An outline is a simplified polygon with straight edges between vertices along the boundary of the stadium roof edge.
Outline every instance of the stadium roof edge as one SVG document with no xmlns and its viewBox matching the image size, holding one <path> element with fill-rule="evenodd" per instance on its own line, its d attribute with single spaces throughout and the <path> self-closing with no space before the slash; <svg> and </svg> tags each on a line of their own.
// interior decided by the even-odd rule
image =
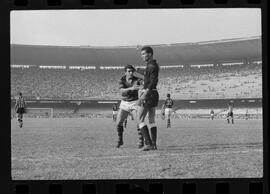
<svg viewBox="0 0 270 194">
<path fill-rule="evenodd" d="M 178 46 L 199 45 L 203 45 L 220 43 L 233 42 L 239 41 L 254 40 L 261 39 L 261 36 L 252 36 L 250 37 L 246 37 L 230 39 L 225 39 L 215 40 L 196 42 L 177 43 L 160 44 L 150 45 L 149 43 L 149 46 L 155 47 L 159 47 Z M 121 48 L 140 48 L 144 45 L 138 45 L 120 46 L 98 46 L 84 45 L 68 46 L 50 45 L 36 45 L 18 44 L 11 44 L 11 46 L 16 46 L 21 47 L 19 46 L 26 47 L 50 47 L 73 48 L 85 48 L 92 49 L 90 48 L 97 49 L 109 49 L 116 48 L 114 49 Z"/>
</svg>

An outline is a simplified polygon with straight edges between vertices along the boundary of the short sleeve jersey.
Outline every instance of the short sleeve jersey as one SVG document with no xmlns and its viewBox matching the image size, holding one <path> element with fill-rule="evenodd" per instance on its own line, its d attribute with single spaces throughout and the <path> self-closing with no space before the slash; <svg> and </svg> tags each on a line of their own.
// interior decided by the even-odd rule
<svg viewBox="0 0 270 194">
<path fill-rule="evenodd" d="M 165 106 L 165 108 L 172 108 L 173 104 L 173 100 L 171 99 L 166 99 L 164 104 Z"/>
<path fill-rule="evenodd" d="M 119 89 L 124 88 L 129 88 L 133 86 L 134 85 L 140 85 L 141 79 L 137 78 L 138 77 L 133 77 L 128 81 L 126 80 L 126 76 L 123 76 L 119 81 Z M 138 100 L 138 90 L 132 90 L 134 91 L 129 91 L 122 93 L 122 100 L 127 101 L 131 101 Z"/>
<path fill-rule="evenodd" d="M 15 108 L 25 108 L 25 102 L 23 97 L 20 96 L 16 99 Z"/>
</svg>

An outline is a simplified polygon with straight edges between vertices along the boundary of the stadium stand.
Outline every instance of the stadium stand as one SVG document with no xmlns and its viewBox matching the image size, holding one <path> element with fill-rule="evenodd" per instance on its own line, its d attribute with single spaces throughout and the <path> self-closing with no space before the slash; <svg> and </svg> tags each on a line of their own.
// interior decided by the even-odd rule
<svg viewBox="0 0 270 194">
<path fill-rule="evenodd" d="M 161 100 L 165 98 L 167 93 L 171 93 L 173 98 L 178 99 L 215 99 L 238 98 L 262 98 L 262 64 L 250 63 L 248 64 L 225 66 L 221 65 L 209 67 L 197 67 L 185 66 L 182 68 L 168 68 L 160 70 L 160 78 L 158 86 Z M 11 68 L 11 96 L 15 96 L 20 90 L 26 98 L 33 99 L 41 98 L 54 99 L 106 99 L 108 100 L 120 98 L 118 87 L 118 80 L 123 74 L 123 70 L 100 70 L 102 69 L 86 70 L 54 69 L 41 69 L 36 66 L 24 69 L 18 68 Z"/>
<path fill-rule="evenodd" d="M 139 66 L 143 65 L 140 56 L 140 45 L 120 47 L 65 46 L 18 45 L 12 43 L 11 48 L 11 97 L 14 97 L 18 91 L 22 91 L 26 98 L 35 99 L 95 99 L 120 99 L 117 82 L 123 73 L 123 70 L 116 67 L 122 67 L 128 64 Z M 262 63 L 249 63 L 256 61 L 261 61 L 261 37 L 250 37 L 245 38 L 192 43 L 181 43 L 158 45 L 151 45 L 155 52 L 154 57 L 158 62 L 161 67 L 158 88 L 160 95 L 160 99 L 164 99 L 169 91 L 174 99 L 213 99 L 240 98 L 262 98 Z M 242 62 L 242 64 L 222 66 L 225 63 L 237 63 Z M 84 67 L 91 68 L 84 70 L 70 68 L 73 67 Z M 199 64 L 211 64 L 211 66 L 193 66 Z M 116 69 L 106 69 L 102 67 L 114 67 Z M 48 70 L 47 66 L 56 67 Z M 47 67 L 42 69 L 42 66 Z"/>
</svg>

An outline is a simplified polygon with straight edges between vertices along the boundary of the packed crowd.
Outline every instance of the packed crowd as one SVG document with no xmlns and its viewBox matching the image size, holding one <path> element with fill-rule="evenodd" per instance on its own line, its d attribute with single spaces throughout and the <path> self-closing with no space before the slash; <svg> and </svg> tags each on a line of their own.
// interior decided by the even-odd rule
<svg viewBox="0 0 270 194">
<path fill-rule="evenodd" d="M 257 64 L 249 64 L 247 65 L 221 66 L 209 67 L 199 67 L 169 68 L 160 70 L 160 77 L 158 87 L 161 99 L 165 98 L 167 92 L 171 93 L 173 98 L 178 99 L 231 98 L 248 98 L 246 97 L 258 98 L 262 97 L 262 66 Z M 21 69 L 11 68 L 11 96 L 15 96 L 20 90 L 26 98 L 40 98 L 63 99 L 119 99 L 118 81 L 123 74 L 123 70 L 102 70 L 98 69 L 94 70 L 64 70 L 40 69 L 36 66 L 28 69 Z"/>
<path fill-rule="evenodd" d="M 221 98 L 219 99 L 228 98 L 262 98 L 262 66 L 257 64 L 247 64 L 245 65 L 223 66 L 207 67 L 183 68 L 178 70 L 174 69 L 167 69 L 161 73 L 161 78 L 159 84 L 159 89 L 161 97 L 166 96 L 166 93 L 171 93 L 175 98 L 180 99 L 214 99 Z"/>
</svg>

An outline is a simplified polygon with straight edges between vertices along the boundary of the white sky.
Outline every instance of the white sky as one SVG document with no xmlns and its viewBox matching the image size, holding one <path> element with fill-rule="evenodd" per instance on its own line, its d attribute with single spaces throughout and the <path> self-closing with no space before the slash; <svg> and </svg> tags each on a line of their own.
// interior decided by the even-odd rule
<svg viewBox="0 0 270 194">
<path fill-rule="evenodd" d="M 102 46 L 152 45 L 157 44 L 184 43 L 236 38 L 255 36 L 261 36 L 261 13 L 260 9 L 252 8 L 244 9 L 158 9 L 144 10 L 140 9 L 120 10 L 60 10 L 24 11 L 11 11 L 11 44 L 44 45 L 75 46 L 81 45 Z"/>
</svg>

